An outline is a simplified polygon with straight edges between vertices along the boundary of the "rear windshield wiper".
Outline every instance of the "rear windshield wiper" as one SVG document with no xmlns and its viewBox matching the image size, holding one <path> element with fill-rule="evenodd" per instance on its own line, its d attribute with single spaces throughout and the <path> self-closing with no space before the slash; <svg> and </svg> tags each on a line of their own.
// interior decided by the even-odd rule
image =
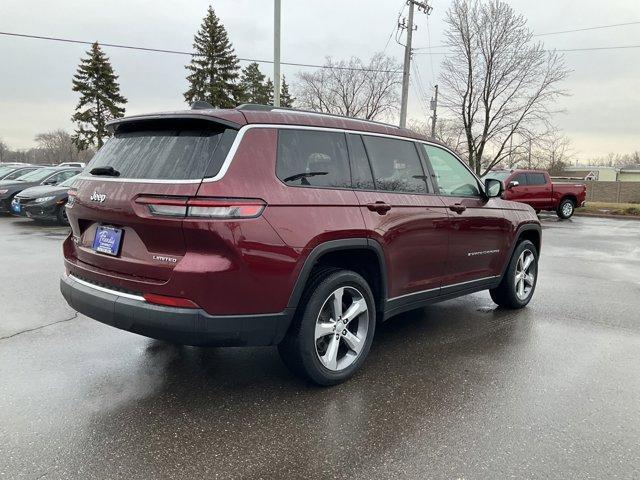
<svg viewBox="0 0 640 480">
<path fill-rule="evenodd" d="M 321 175 L 326 175 L 329 173 L 327 172 L 322 172 L 316 171 L 318 172 L 307 172 L 294 175 L 287 177 L 282 180 L 285 182 L 289 182 L 308 178 L 306 177 L 311 177 Z"/>
<path fill-rule="evenodd" d="M 111 166 L 107 166 L 103 167 L 97 167 L 92 169 L 89 173 L 92 175 L 111 176 L 116 176 L 114 177 L 120 176 L 120 172 L 116 170 Z"/>
</svg>

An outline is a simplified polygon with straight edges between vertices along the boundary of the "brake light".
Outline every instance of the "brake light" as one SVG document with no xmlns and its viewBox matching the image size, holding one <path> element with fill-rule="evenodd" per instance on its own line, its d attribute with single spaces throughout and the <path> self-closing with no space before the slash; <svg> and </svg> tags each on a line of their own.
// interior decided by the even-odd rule
<svg viewBox="0 0 640 480">
<path fill-rule="evenodd" d="M 173 307 L 182 308 L 190 308 L 195 309 L 200 308 L 197 304 L 190 300 L 185 298 L 167 296 L 147 293 L 148 294 L 143 294 L 143 298 L 148 302 L 154 304 Z"/>
<path fill-rule="evenodd" d="M 77 190 L 75 189 L 70 189 L 69 191 L 68 189 L 67 196 L 68 194 L 67 206 L 71 207 L 74 205 L 76 198 L 77 194 Z"/>
<path fill-rule="evenodd" d="M 152 215 L 169 216 L 175 216 L 182 217 L 186 216 L 187 208 L 187 198 L 181 197 L 170 198 L 168 197 L 147 197 L 143 196 L 136 199 L 137 203 L 146 205 Z"/>
<path fill-rule="evenodd" d="M 267 205 L 263 200 L 257 199 L 217 198 L 194 198 L 188 199 L 184 197 L 159 197 L 141 196 L 136 199 L 136 203 L 146 205 L 152 215 L 219 219 L 252 218 L 258 217 Z"/>
<path fill-rule="evenodd" d="M 258 199 L 192 199 L 187 202 L 188 206 L 187 216 L 192 217 L 217 218 L 223 219 L 242 218 L 251 218 L 258 217 L 262 212 L 267 204 L 263 201 Z"/>
</svg>

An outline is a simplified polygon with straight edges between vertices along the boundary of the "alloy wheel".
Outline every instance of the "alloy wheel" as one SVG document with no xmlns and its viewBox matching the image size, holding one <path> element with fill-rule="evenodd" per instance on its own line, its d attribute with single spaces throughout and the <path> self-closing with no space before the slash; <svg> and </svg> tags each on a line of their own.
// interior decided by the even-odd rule
<svg viewBox="0 0 640 480">
<path fill-rule="evenodd" d="M 332 292 L 324 302 L 316 321 L 315 330 L 315 340 L 316 354 L 324 367 L 333 371 L 340 371 L 350 366 L 359 356 L 366 342 L 369 326 L 369 311 L 367 303 L 361 292 L 354 287 L 347 286 L 339 288 Z"/>
<path fill-rule="evenodd" d="M 517 297 L 522 301 L 527 299 L 534 288 L 536 271 L 535 257 L 532 251 L 526 248 L 520 255 L 516 264 L 515 277 L 515 288 Z"/>
<path fill-rule="evenodd" d="M 562 207 L 562 212 L 565 217 L 570 217 L 573 211 L 573 204 L 569 201 L 568 201 L 564 203 Z"/>
</svg>

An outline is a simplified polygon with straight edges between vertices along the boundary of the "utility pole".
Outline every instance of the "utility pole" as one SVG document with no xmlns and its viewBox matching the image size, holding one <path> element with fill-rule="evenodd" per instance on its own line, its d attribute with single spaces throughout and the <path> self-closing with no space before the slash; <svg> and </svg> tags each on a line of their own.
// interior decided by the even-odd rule
<svg viewBox="0 0 640 480">
<path fill-rule="evenodd" d="M 274 0 L 274 83 L 273 81 L 274 89 L 274 106 L 279 108 L 280 104 L 281 83 L 280 62 L 280 48 L 281 40 L 280 42 L 281 30 L 281 0 Z"/>
<path fill-rule="evenodd" d="M 513 168 L 514 163 L 513 162 L 513 135 L 512 133 L 510 138 L 509 157 L 509 168 Z"/>
<path fill-rule="evenodd" d="M 410 66 L 412 54 L 412 39 L 414 27 L 413 25 L 414 13 L 414 7 L 418 5 L 418 9 L 428 15 L 432 9 L 426 2 L 421 2 L 417 0 L 407 0 L 407 4 L 409 5 L 409 12 L 406 27 L 403 23 L 399 25 L 399 28 L 407 28 L 407 42 L 405 46 L 403 73 L 401 103 L 400 120 L 399 124 L 402 129 L 406 126 L 407 109 L 409 89 Z"/>
<path fill-rule="evenodd" d="M 436 84 L 434 88 L 435 88 L 435 93 L 434 97 L 431 101 L 431 110 L 433 111 L 432 120 L 431 138 L 434 139 L 436 138 L 436 125 L 437 115 L 438 93 L 438 85 Z"/>
</svg>

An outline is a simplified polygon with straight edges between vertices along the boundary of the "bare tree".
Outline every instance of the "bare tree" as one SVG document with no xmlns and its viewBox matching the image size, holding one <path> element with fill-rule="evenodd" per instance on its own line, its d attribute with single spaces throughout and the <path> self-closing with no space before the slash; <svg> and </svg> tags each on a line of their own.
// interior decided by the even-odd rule
<svg viewBox="0 0 640 480">
<path fill-rule="evenodd" d="M 502 168 L 513 168 L 522 167 L 530 169 L 540 169 L 547 170 L 550 174 L 555 175 L 561 174 L 571 162 L 574 156 L 570 139 L 561 132 L 552 126 L 547 130 L 530 137 L 518 138 L 517 145 L 515 143 L 511 151 L 511 155 L 503 160 L 498 164 L 494 165 Z"/>
<path fill-rule="evenodd" d="M 298 82 L 295 86 L 296 103 L 305 108 L 325 113 L 331 113 L 371 120 L 385 118 L 396 112 L 399 101 L 398 89 L 401 82 L 401 68 L 392 57 L 378 53 L 365 65 L 357 56 L 347 60 L 335 61 L 327 56 L 324 68 L 311 72 L 298 73 Z"/>
<path fill-rule="evenodd" d="M 555 52 L 545 51 L 541 43 L 534 43 L 532 34 L 524 17 L 515 13 L 511 6 L 500 0 L 485 2 L 478 0 L 454 0 L 446 16 L 445 42 L 451 52 L 442 63 L 443 104 L 464 126 L 470 166 L 480 175 L 512 155 L 511 147 L 516 140 L 531 138 L 540 127 L 546 128 L 559 97 L 566 94 L 558 85 L 569 75 L 562 56 Z"/>
<path fill-rule="evenodd" d="M 590 165 L 604 165 L 612 167 L 625 168 L 636 168 L 640 167 L 640 151 L 635 151 L 631 153 L 620 154 L 611 152 L 605 156 L 595 157 L 585 161 Z"/>
<path fill-rule="evenodd" d="M 93 155 L 93 152 L 85 150 L 79 151 L 76 146 L 71 135 L 63 130 L 55 130 L 53 131 L 37 134 L 34 139 L 38 145 L 39 155 L 42 159 L 42 163 L 56 164 L 71 161 L 85 161 Z"/>
<path fill-rule="evenodd" d="M 558 131 L 555 131 L 541 138 L 538 144 L 539 153 L 542 158 L 543 162 L 542 168 L 546 169 L 551 175 L 559 175 L 570 165 L 574 155 L 571 145 L 570 139 Z"/>
<path fill-rule="evenodd" d="M 464 128 L 461 123 L 444 117 L 439 119 L 436 124 L 435 139 L 445 144 L 461 156 L 467 156 L 465 134 Z M 426 137 L 431 137 L 431 127 L 430 123 L 414 120 L 410 120 L 408 126 L 409 129 Z"/>
<path fill-rule="evenodd" d="M 0 163 L 4 162 L 9 149 L 5 142 L 0 139 Z"/>
</svg>

